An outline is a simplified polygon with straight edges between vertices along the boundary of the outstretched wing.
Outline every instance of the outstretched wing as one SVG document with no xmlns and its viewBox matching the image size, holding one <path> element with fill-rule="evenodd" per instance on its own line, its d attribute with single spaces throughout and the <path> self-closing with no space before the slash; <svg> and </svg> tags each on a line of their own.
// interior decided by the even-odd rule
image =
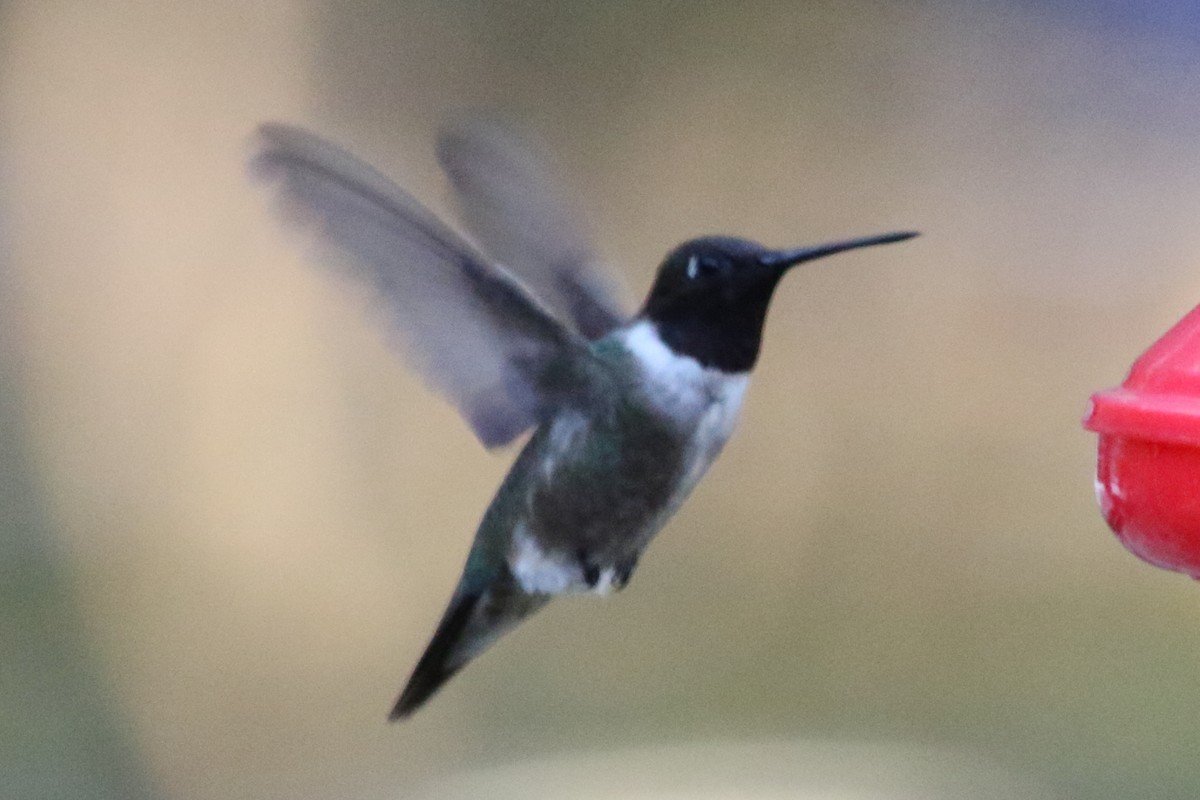
<svg viewBox="0 0 1200 800">
<path fill-rule="evenodd" d="M 464 224 L 486 251 L 521 277 L 546 302 L 590 340 L 598 338 L 627 321 L 610 281 L 597 267 L 592 248 L 570 212 L 568 204 L 543 163 L 515 137 L 497 125 L 477 122 L 445 128 L 438 139 L 438 157 L 456 192 Z"/>
<path fill-rule="evenodd" d="M 316 230 L 320 241 L 332 246 L 330 256 L 377 291 L 409 356 L 419 371 L 457 406 L 485 447 L 506 444 L 534 424 L 562 398 L 554 392 L 570 390 L 573 379 L 583 379 L 589 357 L 587 343 L 544 308 L 517 279 L 485 257 L 389 179 L 349 153 L 305 130 L 279 123 L 261 126 L 251 166 L 253 173 L 277 186 L 286 216 Z"/>
</svg>

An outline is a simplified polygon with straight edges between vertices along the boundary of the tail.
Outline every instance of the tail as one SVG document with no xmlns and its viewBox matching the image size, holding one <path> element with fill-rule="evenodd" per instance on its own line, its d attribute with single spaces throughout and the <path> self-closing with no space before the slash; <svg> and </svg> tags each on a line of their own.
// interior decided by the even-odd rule
<svg viewBox="0 0 1200 800">
<path fill-rule="evenodd" d="M 509 574 L 480 591 L 468 591 L 460 586 L 445 613 L 434 635 L 415 668 L 389 716 L 390 721 L 406 718 L 422 705 L 465 665 L 485 650 L 497 639 L 547 602 L 550 595 L 524 593 Z"/>
</svg>

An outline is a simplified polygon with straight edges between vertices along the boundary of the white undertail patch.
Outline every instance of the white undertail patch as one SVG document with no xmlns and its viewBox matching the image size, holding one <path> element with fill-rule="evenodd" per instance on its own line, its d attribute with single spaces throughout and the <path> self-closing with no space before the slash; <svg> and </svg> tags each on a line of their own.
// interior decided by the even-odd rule
<svg viewBox="0 0 1200 800">
<path fill-rule="evenodd" d="M 527 593 L 561 594 L 569 590 L 578 579 L 579 571 L 578 564 L 559 555 L 545 552 L 530 534 L 523 523 L 518 523 L 513 532 L 512 547 L 509 558 L 510 569 L 522 588 Z"/>
<path fill-rule="evenodd" d="M 559 594 L 591 592 L 602 595 L 610 594 L 618 588 L 617 579 L 618 570 L 611 566 L 600 569 L 595 585 L 589 585 L 584 578 L 582 565 L 576 560 L 562 554 L 549 553 L 542 549 L 523 524 L 519 523 L 514 530 L 512 548 L 509 559 L 510 568 L 525 593 Z"/>
</svg>

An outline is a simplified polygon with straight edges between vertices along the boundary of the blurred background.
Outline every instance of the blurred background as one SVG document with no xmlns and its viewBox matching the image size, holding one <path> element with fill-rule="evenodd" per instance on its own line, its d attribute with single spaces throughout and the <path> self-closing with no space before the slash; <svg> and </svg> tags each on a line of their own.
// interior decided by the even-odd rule
<svg viewBox="0 0 1200 800">
<path fill-rule="evenodd" d="M 341 798 L 549 796 L 1194 798 L 1200 785 L 1200 586 L 1129 556 L 1106 528 L 1093 499 L 1094 438 L 1078 425 L 1089 392 L 1120 382 L 1132 359 L 1200 299 L 1200 13 L 1194 3 L 1073 2 L 605 3 L 465 2 L 155 3 L 10 0 L 0 4 L 0 788 L 4 798 Z M 496 646 L 410 721 L 388 726 L 384 717 L 443 610 L 480 516 L 513 454 L 486 454 L 454 412 L 393 357 L 360 292 L 311 265 L 243 173 L 249 133 L 268 118 L 299 122 L 348 145 L 440 211 L 450 208 L 431 145 L 440 121 L 467 113 L 498 114 L 535 138 L 577 196 L 601 251 L 638 301 L 667 249 L 698 233 L 732 233 L 783 246 L 909 227 L 925 234 L 913 242 L 820 262 L 791 275 L 778 293 L 739 431 L 693 497 L 650 549 L 629 589 L 604 603 L 585 597 L 557 602 Z"/>
</svg>

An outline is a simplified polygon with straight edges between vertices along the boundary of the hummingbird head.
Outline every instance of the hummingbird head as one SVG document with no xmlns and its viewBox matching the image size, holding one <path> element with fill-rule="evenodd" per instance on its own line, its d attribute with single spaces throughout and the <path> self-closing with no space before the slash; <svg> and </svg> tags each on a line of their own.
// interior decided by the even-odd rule
<svg viewBox="0 0 1200 800">
<path fill-rule="evenodd" d="M 698 238 L 683 243 L 668 254 L 658 270 L 657 277 L 639 316 L 655 324 L 661 338 L 674 352 L 696 359 L 701 365 L 732 373 L 749 371 L 756 362 L 760 346 L 762 330 L 771 296 L 783 275 L 795 265 L 847 250 L 905 240 L 918 235 L 914 232 L 900 232 L 836 242 L 812 247 L 775 250 L 745 239 L 715 236 Z"/>
</svg>

